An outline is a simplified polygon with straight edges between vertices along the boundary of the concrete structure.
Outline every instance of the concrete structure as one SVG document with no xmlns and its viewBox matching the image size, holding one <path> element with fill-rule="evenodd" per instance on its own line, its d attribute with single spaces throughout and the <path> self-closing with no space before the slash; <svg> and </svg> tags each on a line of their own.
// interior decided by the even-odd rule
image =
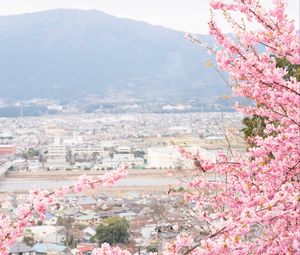
<svg viewBox="0 0 300 255">
<path fill-rule="evenodd" d="M 85 146 L 87 147 L 80 146 L 82 147 L 78 147 L 72 148 L 72 155 L 76 155 L 75 154 L 82 156 L 80 155 L 86 155 L 90 157 L 92 157 L 94 153 L 95 154 L 101 156 L 103 156 L 104 150 L 102 147 L 94 146 Z"/>
<path fill-rule="evenodd" d="M 33 172 L 38 171 L 42 169 L 42 164 L 37 160 L 28 160 L 27 163 L 27 167 L 28 171 L 32 171 Z"/>
<path fill-rule="evenodd" d="M 27 161 L 24 159 L 17 159 L 13 161 L 14 165 L 14 169 L 18 171 L 23 171 L 27 170 Z"/>
<path fill-rule="evenodd" d="M 11 156 L 16 154 L 16 146 L 14 145 L 0 145 L 0 156 Z"/>
<path fill-rule="evenodd" d="M 35 250 L 31 247 L 23 243 L 15 243 L 9 247 L 9 255 L 36 255 L 36 254 Z"/>
<path fill-rule="evenodd" d="M 65 170 L 68 166 L 66 159 L 67 151 L 66 152 L 66 147 L 63 145 L 61 145 L 60 139 L 61 138 L 57 137 L 54 139 L 54 143 L 48 147 L 47 164 L 47 168 L 50 170 Z"/>
<path fill-rule="evenodd" d="M 148 166 L 149 168 L 164 169 L 172 169 L 176 166 L 180 159 L 182 160 L 182 157 L 179 152 L 175 147 L 176 146 L 166 146 L 162 147 L 152 147 L 148 148 L 148 156 L 147 160 Z"/>
<path fill-rule="evenodd" d="M 37 243 L 33 248 L 36 252 L 37 255 L 71 255 L 71 249 L 63 245 L 59 245 L 51 243 Z"/>
<path fill-rule="evenodd" d="M 104 158 L 102 162 L 102 167 L 105 169 L 114 169 L 120 166 L 125 164 L 131 166 L 143 166 L 144 162 L 144 159 L 142 158 L 136 158 L 135 159 L 134 154 L 118 153 L 117 153 L 113 155 L 113 158 Z"/>
<path fill-rule="evenodd" d="M 41 242 L 61 243 L 65 241 L 65 234 L 64 227 L 60 226 L 44 225 L 40 225 L 42 226 L 37 226 L 27 227 L 25 230 L 25 234 L 28 233 L 33 236 L 36 241 Z"/>
<path fill-rule="evenodd" d="M 169 169 L 178 168 L 191 169 L 195 167 L 192 161 L 188 159 L 181 155 L 177 147 L 175 146 L 163 146 L 161 147 L 152 147 L 148 148 L 148 159 L 147 157 L 148 168 L 165 169 Z M 214 162 L 216 159 L 216 155 L 219 150 L 214 149 L 212 150 L 203 148 L 195 147 L 186 147 L 185 149 L 195 155 L 197 154 L 201 155 L 202 158 L 211 160 Z"/>
</svg>

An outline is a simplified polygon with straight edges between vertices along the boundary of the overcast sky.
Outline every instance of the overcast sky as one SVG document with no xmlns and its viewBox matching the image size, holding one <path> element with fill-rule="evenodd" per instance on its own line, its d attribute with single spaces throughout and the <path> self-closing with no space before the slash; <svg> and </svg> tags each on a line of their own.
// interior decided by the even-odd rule
<svg viewBox="0 0 300 255">
<path fill-rule="evenodd" d="M 0 15 L 8 15 L 45 10 L 61 8 L 92 9 L 96 9 L 116 16 L 129 18 L 148 22 L 152 24 L 164 26 L 183 31 L 196 33 L 207 33 L 207 22 L 209 19 L 209 9 L 208 0 L 0 0 Z M 299 0 L 288 0 L 289 5 L 288 10 L 288 15 L 292 18 L 296 20 L 297 27 L 299 27 Z M 272 0 L 261 0 L 271 7 Z"/>
</svg>

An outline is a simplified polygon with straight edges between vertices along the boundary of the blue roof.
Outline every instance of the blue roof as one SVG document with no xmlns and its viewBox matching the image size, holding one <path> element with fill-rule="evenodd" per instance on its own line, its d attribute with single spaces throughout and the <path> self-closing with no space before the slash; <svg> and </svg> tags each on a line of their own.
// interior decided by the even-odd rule
<svg viewBox="0 0 300 255">
<path fill-rule="evenodd" d="M 48 220 L 54 217 L 55 216 L 51 213 L 47 212 L 45 216 L 46 218 L 46 220 Z"/>
<path fill-rule="evenodd" d="M 56 251 L 60 252 L 64 251 L 67 247 L 63 245 L 59 245 L 50 243 L 39 243 L 35 245 L 34 244 L 33 249 L 37 252 L 46 253 L 50 251 Z"/>
</svg>

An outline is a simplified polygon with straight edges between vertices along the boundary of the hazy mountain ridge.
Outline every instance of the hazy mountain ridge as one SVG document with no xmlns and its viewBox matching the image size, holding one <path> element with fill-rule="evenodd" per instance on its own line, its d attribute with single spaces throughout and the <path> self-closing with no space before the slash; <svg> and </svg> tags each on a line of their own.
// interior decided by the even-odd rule
<svg viewBox="0 0 300 255">
<path fill-rule="evenodd" d="M 91 94 L 105 95 L 108 93 L 125 92 L 141 98 L 148 98 L 176 96 L 181 97 L 205 97 L 217 94 L 221 95 L 228 91 L 222 79 L 211 69 L 205 68 L 205 63 L 209 58 L 204 49 L 187 41 L 184 37 L 184 33 L 158 26 L 150 25 L 146 23 L 111 16 L 98 11 L 66 10 L 62 9 L 12 16 L 0 16 L 0 97 L 16 98 L 45 97 L 65 99 L 76 98 Z M 202 40 L 211 41 L 210 36 L 199 36 Z"/>
</svg>

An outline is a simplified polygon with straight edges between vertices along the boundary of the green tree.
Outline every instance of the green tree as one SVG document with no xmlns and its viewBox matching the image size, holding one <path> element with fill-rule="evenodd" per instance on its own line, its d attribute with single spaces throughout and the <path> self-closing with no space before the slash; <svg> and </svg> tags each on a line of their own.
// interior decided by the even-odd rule
<svg viewBox="0 0 300 255">
<path fill-rule="evenodd" d="M 36 242 L 33 236 L 34 235 L 27 235 L 29 236 L 24 236 L 23 238 L 23 242 L 29 246 L 32 247 L 36 244 Z"/>
<path fill-rule="evenodd" d="M 129 235 L 128 231 L 129 227 L 129 225 L 126 219 L 118 217 L 111 217 L 106 219 L 98 226 L 96 230 L 96 234 L 94 238 L 100 245 L 105 242 L 111 244 L 121 243 L 125 243 L 128 241 Z"/>
<path fill-rule="evenodd" d="M 158 251 L 157 246 L 153 245 L 149 245 L 149 247 L 148 245 L 146 249 L 147 253 L 157 253 Z"/>
<path fill-rule="evenodd" d="M 285 68 L 287 72 L 287 73 L 284 77 L 285 79 L 289 79 L 291 77 L 295 77 L 297 81 L 300 81 L 300 64 L 294 64 L 294 65 L 289 62 L 286 58 L 281 58 L 275 57 L 276 59 L 276 67 L 283 68 Z"/>
<path fill-rule="evenodd" d="M 70 217 L 58 217 L 56 225 L 57 224 L 59 226 L 63 226 L 64 228 L 62 232 L 66 235 L 66 242 L 69 242 L 69 240 L 71 237 L 71 231 L 73 227 L 73 225 L 75 221 L 75 219 Z"/>
<path fill-rule="evenodd" d="M 244 134 L 246 139 L 248 139 L 256 136 L 265 137 L 264 131 L 266 126 L 266 118 L 256 115 L 255 115 L 251 117 L 245 117 L 242 122 L 244 126 L 245 127 L 241 130 Z"/>
<path fill-rule="evenodd" d="M 31 159 L 31 158 L 39 156 L 40 152 L 39 154 L 39 151 L 33 148 L 30 148 L 22 154 L 23 158 L 27 159 Z"/>
<path fill-rule="evenodd" d="M 75 248 L 77 246 L 77 242 L 75 237 L 73 236 L 75 235 L 70 235 L 66 240 L 64 243 L 67 247 L 71 248 Z"/>
</svg>

